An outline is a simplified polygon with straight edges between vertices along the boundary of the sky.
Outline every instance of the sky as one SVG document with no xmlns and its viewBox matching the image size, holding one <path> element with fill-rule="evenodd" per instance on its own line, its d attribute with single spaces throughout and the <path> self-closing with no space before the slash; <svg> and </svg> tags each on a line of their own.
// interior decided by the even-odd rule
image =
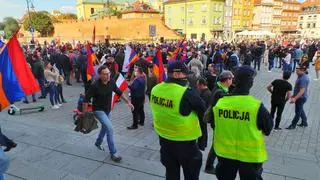
<svg viewBox="0 0 320 180">
<path fill-rule="evenodd" d="M 34 6 L 36 11 L 43 10 L 45 10 L 51 13 L 54 10 L 59 10 L 62 12 L 69 12 L 76 13 L 76 9 L 75 8 L 76 4 L 76 0 L 29 0 L 29 2 L 31 1 L 32 2 Z M 2 19 L 9 16 L 20 19 L 27 11 L 27 5 L 26 0 L 0 0 L 0 21 L 4 20 Z"/>
</svg>

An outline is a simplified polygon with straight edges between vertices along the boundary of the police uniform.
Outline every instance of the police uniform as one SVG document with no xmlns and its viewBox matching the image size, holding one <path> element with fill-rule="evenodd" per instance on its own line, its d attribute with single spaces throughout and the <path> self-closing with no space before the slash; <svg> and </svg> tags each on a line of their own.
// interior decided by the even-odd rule
<svg viewBox="0 0 320 180">
<path fill-rule="evenodd" d="M 237 173 L 239 170 L 240 180 L 251 180 L 262 179 L 262 163 L 266 161 L 268 157 L 264 140 L 264 135 L 269 135 L 273 125 L 273 122 L 270 115 L 267 110 L 259 100 L 248 94 L 253 82 L 254 71 L 251 67 L 245 66 L 238 69 L 235 75 L 236 83 L 236 87 L 232 95 L 222 97 L 212 109 L 214 117 L 214 141 L 213 145 L 219 161 L 216 170 L 216 175 L 219 180 L 228 180 L 235 179 Z"/>
<path fill-rule="evenodd" d="M 199 114 L 204 115 L 205 107 L 200 97 L 192 90 L 178 80 L 169 77 L 167 81 L 159 84 L 152 89 L 150 103 L 153 116 L 154 126 L 156 132 L 159 136 L 160 145 L 161 163 L 166 167 L 166 180 L 176 180 L 180 179 L 180 167 L 182 166 L 184 174 L 186 180 L 199 180 L 199 174 L 202 163 L 202 155 L 197 144 L 197 140 L 202 134 L 198 117 Z M 179 71 L 187 73 L 188 70 L 184 63 L 178 61 L 168 65 L 168 73 L 172 73 L 174 71 Z"/>
</svg>

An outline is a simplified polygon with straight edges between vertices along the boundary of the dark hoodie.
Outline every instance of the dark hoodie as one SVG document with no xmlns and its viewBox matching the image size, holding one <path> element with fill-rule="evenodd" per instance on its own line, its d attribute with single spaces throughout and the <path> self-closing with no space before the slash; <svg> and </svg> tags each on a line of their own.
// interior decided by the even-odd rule
<svg viewBox="0 0 320 180">
<path fill-rule="evenodd" d="M 249 66 L 245 66 L 247 65 L 241 67 L 236 71 L 235 76 L 235 80 L 236 86 L 235 88 L 230 95 L 230 96 L 243 95 L 249 95 L 249 93 L 254 81 L 255 71 Z M 262 103 L 261 103 L 257 116 L 257 126 L 259 130 L 262 130 L 263 134 L 267 136 L 269 135 L 273 127 L 273 121 L 269 112 Z M 214 116 L 212 116 L 213 122 L 213 129 L 214 127 Z"/>
</svg>

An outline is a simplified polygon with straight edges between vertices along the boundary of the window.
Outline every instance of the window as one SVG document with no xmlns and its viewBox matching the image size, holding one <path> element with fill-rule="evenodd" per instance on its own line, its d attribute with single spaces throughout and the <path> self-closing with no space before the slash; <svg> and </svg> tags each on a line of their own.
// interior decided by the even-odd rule
<svg viewBox="0 0 320 180">
<path fill-rule="evenodd" d="M 312 26 L 312 28 L 315 28 L 316 27 L 316 23 L 313 23 Z"/>
<path fill-rule="evenodd" d="M 217 17 L 217 24 L 221 24 L 221 17 Z"/>
<path fill-rule="evenodd" d="M 184 7 L 180 7 L 181 12 L 184 13 L 185 12 Z"/>
<path fill-rule="evenodd" d="M 197 34 L 195 33 L 191 33 L 191 39 L 197 39 Z"/>
<path fill-rule="evenodd" d="M 189 18 L 188 23 L 189 25 L 193 25 L 193 18 Z"/>
<path fill-rule="evenodd" d="M 94 12 L 94 8 L 90 8 L 92 9 L 90 10 L 92 15 Z"/>
<path fill-rule="evenodd" d="M 302 17 L 301 15 L 300 20 L 303 20 L 303 16 Z"/>
<path fill-rule="evenodd" d="M 205 12 L 207 11 L 207 5 L 206 4 L 202 4 L 202 11 Z"/>
<path fill-rule="evenodd" d="M 194 10 L 193 6 L 194 5 L 190 5 L 188 8 L 188 12 L 193 12 L 194 11 L 193 8 Z"/>
<path fill-rule="evenodd" d="M 309 21 L 310 20 L 312 16 L 308 16 Z"/>
<path fill-rule="evenodd" d="M 300 30 L 301 29 L 303 29 L 303 24 L 301 22 L 299 25 Z"/>
<path fill-rule="evenodd" d="M 307 26 L 307 28 L 310 28 L 310 23 L 308 23 Z"/>
<path fill-rule="evenodd" d="M 318 19 L 317 18 L 317 15 L 314 15 L 314 20 Z"/>
<path fill-rule="evenodd" d="M 215 4 L 215 11 L 219 11 L 219 4 Z"/>
<path fill-rule="evenodd" d="M 181 20 L 181 24 L 184 24 L 185 23 L 185 19 L 182 18 Z"/>
<path fill-rule="evenodd" d="M 206 16 L 202 16 L 201 22 L 202 24 L 206 24 L 207 23 Z"/>
<path fill-rule="evenodd" d="M 171 12 L 171 7 L 168 7 L 168 14 L 172 13 Z"/>
<path fill-rule="evenodd" d="M 218 10 L 223 11 L 224 7 L 223 8 L 223 4 L 220 4 L 220 9 Z"/>
</svg>

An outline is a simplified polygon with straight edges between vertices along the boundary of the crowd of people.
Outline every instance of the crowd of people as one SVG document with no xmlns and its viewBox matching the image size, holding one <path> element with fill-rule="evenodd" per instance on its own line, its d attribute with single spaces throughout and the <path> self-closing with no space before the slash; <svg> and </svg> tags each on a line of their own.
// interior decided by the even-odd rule
<svg viewBox="0 0 320 180">
<path fill-rule="evenodd" d="M 133 131 L 144 125 L 145 119 L 144 105 L 148 96 L 153 116 L 154 128 L 159 137 L 161 160 L 166 169 L 166 178 L 171 180 L 180 179 L 180 165 L 183 168 L 185 179 L 199 179 L 199 174 L 202 163 L 202 152 L 207 146 L 208 139 L 207 124 L 209 123 L 214 130 L 214 136 L 205 167 L 205 172 L 217 175 L 218 179 L 234 179 L 238 170 L 242 179 L 261 179 L 262 163 L 268 159 L 263 137 L 269 135 L 272 129 L 281 130 L 280 125 L 282 112 L 287 101 L 295 104 L 295 116 L 287 130 L 295 129 L 300 117 L 302 121 L 299 126 L 308 127 L 307 118 L 302 107 L 308 99 L 309 72 L 314 64 L 316 75 L 313 80 L 318 80 L 320 68 L 320 41 L 293 42 L 285 45 L 271 41 L 245 41 L 238 43 L 230 43 L 182 41 L 154 44 L 130 43 L 125 45 L 117 43 L 104 43 L 92 44 L 92 49 L 97 58 L 95 62 L 96 76 L 91 80 L 87 78 L 87 49 L 85 44 L 65 44 L 45 43 L 32 49 L 28 46 L 24 46 L 26 56 L 34 77 L 38 80 L 41 90 L 41 94 L 38 98 L 46 98 L 48 93 L 52 109 L 59 109 L 66 101 L 63 95 L 63 85 L 72 86 L 72 83 L 82 83 L 85 90 L 85 98 L 82 112 L 88 112 L 88 104 L 92 103 L 94 115 L 101 124 L 101 129 L 95 145 L 99 150 L 104 150 L 102 143 L 105 135 L 112 161 L 118 162 L 122 159 L 118 152 L 115 144 L 110 114 L 112 110 L 112 92 L 123 98 L 132 112 L 132 125 L 126 128 Z M 281 68 L 283 72 L 283 78 L 272 81 L 267 88 L 272 95 L 271 100 L 271 115 L 261 101 L 249 95 L 250 90 L 253 85 L 255 76 L 263 68 L 263 64 L 270 73 L 275 68 Z M 162 84 L 154 71 L 152 60 L 156 55 L 159 48 L 167 78 Z M 128 46 L 139 56 L 138 60 L 128 68 L 125 64 L 125 51 Z M 129 84 L 130 98 L 117 86 L 116 81 L 120 74 L 127 78 Z M 298 77 L 294 89 L 288 81 L 292 73 L 296 71 Z M 276 111 L 277 113 L 275 128 L 273 121 Z M 214 161 L 217 157 L 218 165 L 214 168 Z M 32 101 L 36 102 L 37 98 L 34 93 Z M 30 103 L 26 96 L 23 103 Z M 234 142 L 238 143 L 243 147 L 238 147 Z M 226 121 L 234 118 L 234 122 Z M 240 132 L 250 132 L 250 135 Z M 242 124 L 247 121 L 247 125 Z"/>
</svg>

